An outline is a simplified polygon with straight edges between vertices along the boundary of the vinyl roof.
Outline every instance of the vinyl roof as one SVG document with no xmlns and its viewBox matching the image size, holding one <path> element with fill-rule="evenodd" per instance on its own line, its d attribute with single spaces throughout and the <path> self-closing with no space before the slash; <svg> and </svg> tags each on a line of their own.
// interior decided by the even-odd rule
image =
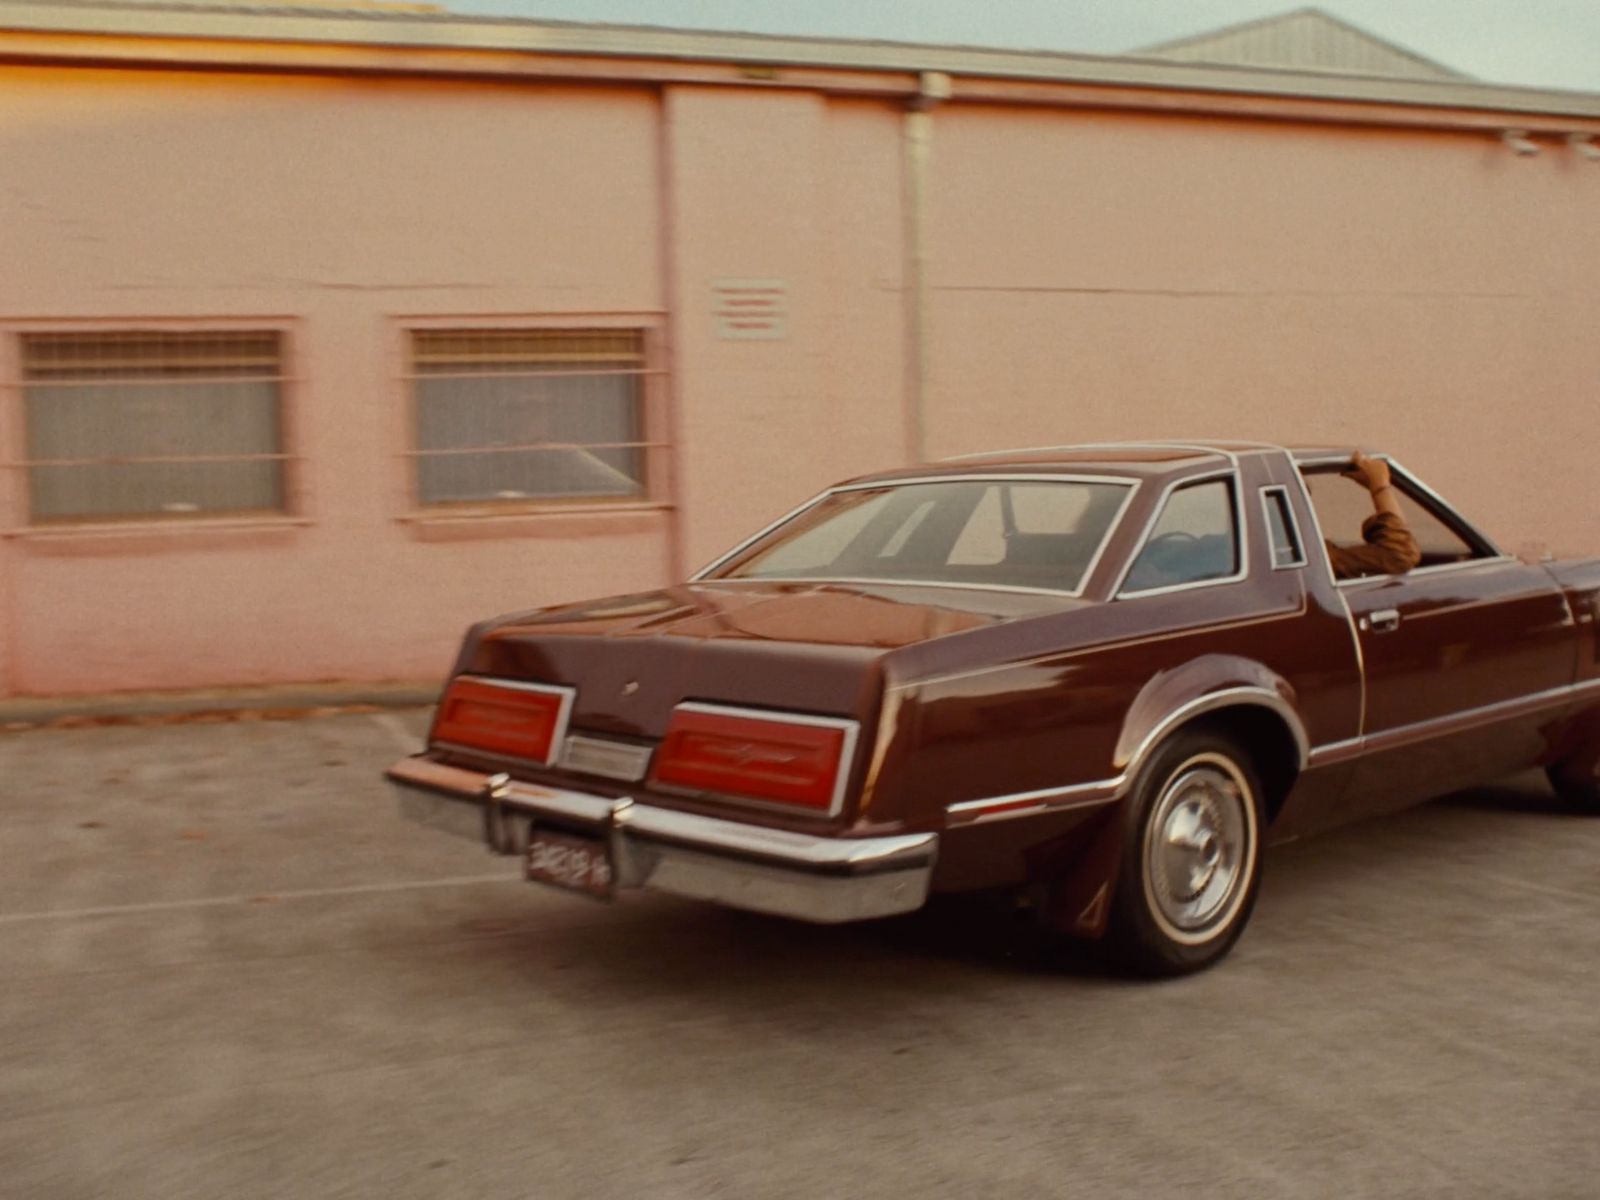
<svg viewBox="0 0 1600 1200">
<path fill-rule="evenodd" d="M 723 32 L 469 16 L 431 10 L 428 4 L 355 0 L 263 6 L 181 2 L 107 3 L 101 0 L 0 0 L 0 31 L 88 35 L 110 39 L 165 38 L 355 46 L 391 49 L 487 51 L 575 56 L 624 57 L 759 66 L 893 72 L 940 72 L 956 77 L 1115 86 L 1485 110 L 1600 119 L 1600 93 L 1514 87 L 1459 80 L 1389 78 L 1258 66 L 1179 62 L 1162 59 Z"/>
<path fill-rule="evenodd" d="M 1202 464 L 1227 464 L 1235 456 L 1268 453 L 1288 454 L 1295 462 L 1347 461 L 1358 449 L 1352 446 L 1308 445 L 1284 445 L 1260 441 L 1217 439 L 1156 439 L 1001 449 L 869 473 L 850 481 L 892 483 L 903 479 L 1016 471 L 1047 474 L 1068 474 L 1079 471 L 1137 476 L 1157 476 Z"/>
<path fill-rule="evenodd" d="M 851 484 L 876 483 L 891 484 L 906 480 L 1003 473 L 1120 475 L 1139 478 L 1161 476 L 1207 464 L 1214 466 L 1229 464 L 1231 455 L 1280 449 L 1265 443 L 1206 441 L 1185 442 L 1133 441 L 1123 442 L 1008 449 L 875 472 L 850 480 Z"/>
<path fill-rule="evenodd" d="M 1073 463 L 1104 462 L 1165 464 L 1197 458 L 1211 458 L 1265 448 L 1264 444 L 1223 442 L 1204 440 L 1190 441 L 1157 439 L 1148 441 L 1135 440 L 1106 443 L 1010 448 L 960 456 L 942 461 L 939 466 L 992 466 L 998 464 Z"/>
</svg>

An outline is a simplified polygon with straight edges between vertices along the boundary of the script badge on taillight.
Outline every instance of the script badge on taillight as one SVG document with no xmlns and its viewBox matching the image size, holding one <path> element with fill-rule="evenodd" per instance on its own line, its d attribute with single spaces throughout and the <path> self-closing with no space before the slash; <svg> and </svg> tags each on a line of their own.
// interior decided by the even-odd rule
<svg viewBox="0 0 1600 1200">
<path fill-rule="evenodd" d="M 678 705 L 654 761 L 651 782 L 673 789 L 729 795 L 832 815 L 840 810 L 859 731 L 855 721 L 691 702 Z"/>
</svg>

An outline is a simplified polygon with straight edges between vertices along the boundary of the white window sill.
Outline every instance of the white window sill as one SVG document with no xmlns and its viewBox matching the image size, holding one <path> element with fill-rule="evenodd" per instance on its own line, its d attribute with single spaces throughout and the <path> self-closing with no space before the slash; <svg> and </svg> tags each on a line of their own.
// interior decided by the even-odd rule
<svg viewBox="0 0 1600 1200">
<path fill-rule="evenodd" d="M 416 510 L 396 518 L 420 540 L 447 540 L 513 537 L 552 538 L 614 536 L 660 531 L 671 510 L 669 505 L 656 502 L 619 501 L 615 502 L 492 506 Z"/>
<path fill-rule="evenodd" d="M 296 528 L 313 524 L 309 518 L 286 515 L 250 515 L 245 516 L 142 518 L 124 520 L 70 521 L 19 527 L 0 531 L 2 537 L 36 540 L 55 540 L 88 537 L 182 533 L 201 533 L 218 530 Z"/>
<path fill-rule="evenodd" d="M 49 524 L 0 530 L 0 537 L 31 546 L 39 551 L 64 553 L 129 552 L 166 549 L 196 549 L 213 545 L 259 544 L 263 540 L 275 541 L 313 524 L 309 518 L 285 515 L 258 515 L 233 517 L 146 519 Z"/>
</svg>

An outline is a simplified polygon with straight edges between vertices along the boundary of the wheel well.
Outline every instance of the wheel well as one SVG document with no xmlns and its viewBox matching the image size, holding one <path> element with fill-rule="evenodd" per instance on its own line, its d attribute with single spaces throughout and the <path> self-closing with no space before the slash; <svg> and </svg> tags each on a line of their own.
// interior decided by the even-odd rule
<svg viewBox="0 0 1600 1200">
<path fill-rule="evenodd" d="M 1266 821 L 1270 824 L 1282 806 L 1300 771 L 1298 744 L 1283 718 L 1270 709 L 1260 705 L 1239 705 L 1206 713 L 1186 727 L 1213 730 L 1227 737 L 1249 753 L 1262 782 Z"/>
</svg>

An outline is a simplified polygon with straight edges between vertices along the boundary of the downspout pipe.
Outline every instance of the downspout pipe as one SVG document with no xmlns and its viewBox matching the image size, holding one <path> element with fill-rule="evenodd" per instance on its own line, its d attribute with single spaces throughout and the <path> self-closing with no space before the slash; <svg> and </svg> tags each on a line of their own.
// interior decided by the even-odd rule
<svg viewBox="0 0 1600 1200">
<path fill-rule="evenodd" d="M 904 284 L 906 336 L 906 440 L 908 461 L 914 465 L 926 459 L 926 426 L 925 403 L 929 362 L 929 317 L 926 236 L 926 207 L 932 143 L 932 109 L 952 96 L 951 76 L 941 72 L 924 71 L 919 75 L 917 92 L 907 102 L 903 125 L 905 185 L 905 245 Z"/>
</svg>

